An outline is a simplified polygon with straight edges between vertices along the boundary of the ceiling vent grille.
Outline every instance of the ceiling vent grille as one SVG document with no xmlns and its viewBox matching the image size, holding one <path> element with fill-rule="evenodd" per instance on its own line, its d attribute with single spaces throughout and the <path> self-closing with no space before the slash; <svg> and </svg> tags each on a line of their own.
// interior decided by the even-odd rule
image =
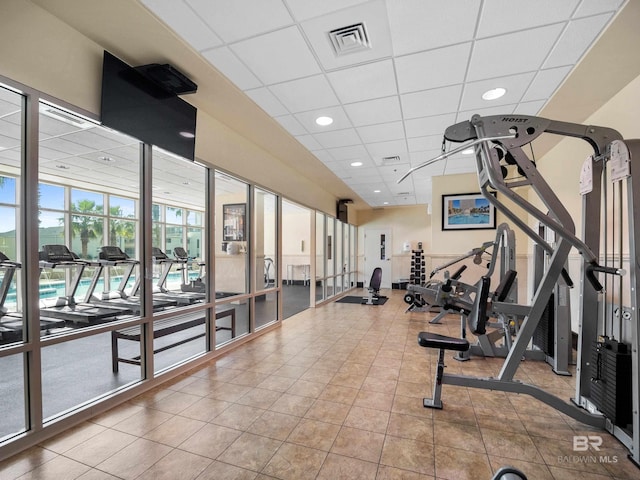
<svg viewBox="0 0 640 480">
<path fill-rule="evenodd" d="M 400 161 L 400 157 L 396 155 L 397 156 L 391 156 L 383 157 L 382 160 L 382 164 L 385 165 L 399 163 Z"/>
<path fill-rule="evenodd" d="M 329 32 L 329 36 L 336 55 L 339 56 L 371 49 L 371 45 L 364 22 L 352 25 L 333 30 Z"/>
</svg>

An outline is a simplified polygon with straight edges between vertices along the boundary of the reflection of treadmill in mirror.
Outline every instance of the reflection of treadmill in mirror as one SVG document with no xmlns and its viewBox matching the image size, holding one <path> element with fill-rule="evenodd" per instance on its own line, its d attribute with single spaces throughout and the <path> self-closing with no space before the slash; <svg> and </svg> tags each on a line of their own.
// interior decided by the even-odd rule
<svg viewBox="0 0 640 480">
<path fill-rule="evenodd" d="M 199 293 L 204 294 L 206 290 L 206 279 L 204 274 L 203 276 L 203 271 L 205 264 L 204 262 L 197 262 L 200 270 L 197 278 L 192 280 L 189 276 L 189 264 L 195 261 L 195 257 L 189 257 L 187 251 L 182 247 L 175 247 L 173 251 L 175 259 L 179 262 L 184 263 L 184 267 L 182 267 L 182 278 L 181 291 L 186 292 Z"/>
<path fill-rule="evenodd" d="M 20 263 L 11 261 L 3 252 L 0 252 L 0 272 L 2 275 L 2 279 L 0 283 L 0 344 L 19 341 L 23 340 L 24 321 L 22 312 L 12 311 L 5 305 L 10 291 L 15 271 L 21 267 Z M 49 319 L 40 317 L 40 330 L 46 333 L 50 333 L 52 328 L 62 328 L 66 325 L 63 320 Z"/>
<path fill-rule="evenodd" d="M 61 319 L 75 323 L 81 323 L 92 324 L 114 319 L 119 316 L 127 315 L 132 313 L 130 308 L 107 307 L 84 302 L 76 302 L 75 297 L 84 271 L 87 266 L 97 266 L 97 264 L 77 258 L 65 245 L 44 245 L 43 250 L 39 252 L 41 272 L 44 269 L 62 269 L 66 268 L 75 269 L 75 274 L 70 284 L 65 287 L 65 294 L 59 297 L 52 302 L 48 300 L 42 300 L 41 312 L 47 316 Z"/>
<path fill-rule="evenodd" d="M 165 286 L 172 266 L 177 263 L 182 265 L 182 269 L 187 267 L 186 262 L 174 260 L 170 258 L 160 249 L 156 247 L 152 247 L 152 255 L 155 263 L 161 265 L 162 269 L 157 283 L 154 287 L 154 297 L 175 299 L 180 306 L 189 305 L 201 301 L 205 298 L 205 294 L 196 292 L 181 292 L 168 290 Z"/>
<path fill-rule="evenodd" d="M 85 297 L 86 302 L 96 303 L 107 306 L 123 307 L 130 308 L 135 315 L 139 315 L 141 310 L 141 301 L 139 296 L 132 295 L 128 295 L 125 290 L 134 272 L 135 268 L 139 265 L 139 261 L 132 259 L 117 246 L 102 246 L 100 252 L 98 261 L 99 265 L 95 271 L 91 286 Z M 105 267 L 124 267 L 124 271 L 122 277 L 116 290 L 102 292 L 101 294 L 94 292 L 97 282 L 101 275 Z M 178 302 L 174 300 L 153 298 L 153 310 L 155 311 L 174 306 L 176 306 Z M 140 280 L 140 275 L 136 276 L 132 292 L 137 291 Z"/>
</svg>

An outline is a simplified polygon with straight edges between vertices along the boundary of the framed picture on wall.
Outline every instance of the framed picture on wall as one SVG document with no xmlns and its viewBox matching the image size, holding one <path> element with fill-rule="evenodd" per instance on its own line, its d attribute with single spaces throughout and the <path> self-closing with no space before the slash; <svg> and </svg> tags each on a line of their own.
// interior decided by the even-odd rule
<svg viewBox="0 0 640 480">
<path fill-rule="evenodd" d="M 240 241 L 246 241 L 246 204 L 242 203 L 243 204 L 227 204 L 223 205 L 223 242 Z"/>
<path fill-rule="evenodd" d="M 468 193 L 466 194 L 460 194 L 442 195 L 442 230 L 460 230 L 483 229 L 496 229 L 496 211 L 494 206 L 480 193 Z"/>
</svg>

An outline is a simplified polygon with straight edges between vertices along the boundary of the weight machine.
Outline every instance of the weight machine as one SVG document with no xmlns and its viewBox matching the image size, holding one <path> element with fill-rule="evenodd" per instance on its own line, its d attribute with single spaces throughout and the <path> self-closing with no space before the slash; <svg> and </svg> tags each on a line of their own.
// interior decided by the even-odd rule
<svg viewBox="0 0 640 480">
<path fill-rule="evenodd" d="M 640 224 L 634 213 L 640 211 L 640 194 L 637 190 L 640 179 L 640 170 L 630 166 L 640 158 L 640 140 L 623 140 L 618 132 L 609 128 L 576 124 L 523 115 L 485 116 L 474 115 L 471 119 L 448 127 L 445 132 L 445 140 L 463 145 L 413 168 L 401 180 L 416 170 L 474 146 L 480 188 L 486 199 L 548 254 L 548 264 L 536 287 L 532 302 L 499 373 L 496 378 L 484 378 L 444 373 L 444 350 L 465 351 L 469 348 L 468 340 L 421 332 L 418 338 L 420 346 L 440 349 L 432 399 L 424 399 L 424 407 L 442 408 L 441 393 L 442 384 L 446 384 L 527 394 L 586 424 L 608 430 L 628 448 L 632 460 L 640 466 L 640 377 L 638 347 L 640 342 L 638 310 L 640 287 L 636 270 L 640 264 L 640 254 L 634 242 L 640 237 Z M 581 254 L 578 356 L 575 397 L 570 404 L 536 386 L 514 380 L 514 375 L 548 305 L 552 294 L 561 277 L 568 286 L 572 283 L 564 268 L 572 247 Z M 590 144 L 595 153 L 584 162 L 580 182 L 583 222 L 581 239 L 576 236 L 572 218 L 523 149 L 544 133 L 579 138 Z M 484 276 L 468 319 L 473 333 L 483 333 L 487 320 L 487 303 L 490 279 Z M 515 205 L 557 236 L 557 241 L 552 245 L 524 219 L 517 216 L 509 205 Z M 535 194 L 546 209 L 545 213 L 528 199 Z M 623 248 L 625 239 L 628 243 L 628 263 L 624 261 Z M 527 187 L 528 197 L 517 193 L 521 187 Z M 619 201 L 617 209 L 608 202 Z M 604 275 L 604 286 L 597 275 Z M 612 184 L 610 193 L 608 185 L 609 177 Z M 630 264 L 626 276 L 625 263 Z M 626 202 L 626 223 L 623 213 Z M 489 189 L 498 191 L 497 197 Z"/>
</svg>

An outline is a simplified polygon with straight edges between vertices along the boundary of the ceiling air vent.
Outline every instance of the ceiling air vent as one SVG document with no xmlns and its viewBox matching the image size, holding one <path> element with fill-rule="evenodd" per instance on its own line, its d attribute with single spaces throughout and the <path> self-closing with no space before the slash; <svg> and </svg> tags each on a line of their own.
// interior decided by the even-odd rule
<svg viewBox="0 0 640 480">
<path fill-rule="evenodd" d="M 389 156 L 387 157 L 383 157 L 382 160 L 382 164 L 385 165 L 397 163 L 401 162 L 400 161 L 400 157 L 398 156 Z"/>
<path fill-rule="evenodd" d="M 339 56 L 371 49 L 371 44 L 364 23 L 360 23 L 333 30 L 329 32 L 329 37 L 333 46 L 335 53 Z"/>
</svg>

